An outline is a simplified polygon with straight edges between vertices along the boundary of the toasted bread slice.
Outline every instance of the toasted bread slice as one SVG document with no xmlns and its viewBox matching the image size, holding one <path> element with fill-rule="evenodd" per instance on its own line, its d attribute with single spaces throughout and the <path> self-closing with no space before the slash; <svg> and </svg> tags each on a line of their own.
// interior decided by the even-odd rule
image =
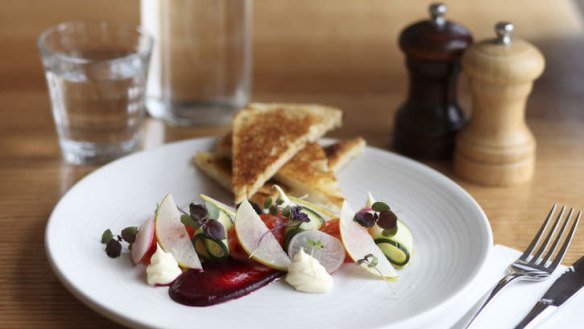
<svg viewBox="0 0 584 329">
<path fill-rule="evenodd" d="M 276 172 L 308 143 L 315 141 L 331 129 L 340 126 L 342 118 L 342 113 L 339 109 L 318 105 L 292 104 L 265 104 L 253 103 L 236 114 L 234 121 L 233 134 L 232 181 L 236 204 L 255 194 Z"/>
<path fill-rule="evenodd" d="M 327 157 L 322 147 L 317 143 L 309 143 L 278 171 L 274 176 L 274 180 L 288 187 L 290 194 L 296 196 L 308 195 L 309 199 L 314 202 L 333 209 L 340 209 L 345 198 L 339 188 L 335 175 L 329 168 Z"/>
<path fill-rule="evenodd" d="M 344 167 L 352 160 L 358 156 L 363 153 L 366 144 L 365 140 L 361 137 L 357 137 L 349 140 L 343 140 L 325 147 L 324 148 L 325 153 L 328 160 L 328 165 L 331 171 L 336 172 L 340 171 Z"/>
<path fill-rule="evenodd" d="M 344 197 L 338 186 L 334 173 L 330 170 L 326 154 L 322 146 L 316 143 L 309 143 L 300 151 L 277 172 L 273 179 L 279 184 L 287 187 L 286 191 L 292 195 L 297 196 L 308 195 L 312 201 L 333 209 L 338 209 L 342 204 Z M 229 133 L 219 140 L 216 149 L 217 155 L 227 158 L 231 157 L 231 134 Z M 343 158 L 347 153 L 342 151 L 348 148 L 339 148 L 337 152 L 333 152 L 334 158 Z"/>
<path fill-rule="evenodd" d="M 194 164 L 205 174 L 217 182 L 228 191 L 233 192 L 232 179 L 232 173 L 231 175 L 232 165 L 230 159 L 208 152 L 200 151 L 192 159 Z M 275 191 L 270 187 L 274 184 L 264 184 L 254 195 L 251 199 L 254 201 L 262 203 L 265 198 L 269 196 L 271 197 L 275 195 Z"/>
</svg>

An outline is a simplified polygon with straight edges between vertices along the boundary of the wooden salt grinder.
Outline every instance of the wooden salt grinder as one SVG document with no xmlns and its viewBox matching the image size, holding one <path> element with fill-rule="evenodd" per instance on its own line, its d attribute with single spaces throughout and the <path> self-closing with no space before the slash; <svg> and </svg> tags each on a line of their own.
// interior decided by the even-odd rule
<svg viewBox="0 0 584 329">
<path fill-rule="evenodd" d="M 535 139 L 525 122 L 525 109 L 527 98 L 532 89 L 533 80 L 540 76 L 544 68 L 544 58 L 538 49 L 523 40 L 512 38 L 513 24 L 502 22 L 495 25 L 497 38 L 480 42 L 469 48 L 463 56 L 462 64 L 464 72 L 468 75 L 472 94 L 472 116 L 468 124 L 458 135 L 454 161 L 454 169 L 460 176 L 477 183 L 493 186 L 505 186 L 517 184 L 530 180 L 534 173 L 536 144 Z"/>
<path fill-rule="evenodd" d="M 472 37 L 469 31 L 461 25 L 448 21 L 444 17 L 447 7 L 443 4 L 432 4 L 429 8 L 431 19 L 417 22 L 407 27 L 400 36 L 399 43 L 401 49 L 405 53 L 410 82 L 407 100 L 399 109 L 395 119 L 394 144 L 397 151 L 413 157 L 429 159 L 442 159 L 451 157 L 454 146 L 455 135 L 465 122 L 465 118 L 457 102 L 456 95 L 457 81 L 460 70 L 460 59 L 464 50 L 472 43 Z"/>
</svg>

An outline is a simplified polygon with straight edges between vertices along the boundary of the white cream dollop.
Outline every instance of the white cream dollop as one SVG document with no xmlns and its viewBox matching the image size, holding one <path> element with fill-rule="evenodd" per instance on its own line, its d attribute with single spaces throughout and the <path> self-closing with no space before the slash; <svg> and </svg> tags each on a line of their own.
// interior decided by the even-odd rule
<svg viewBox="0 0 584 329">
<path fill-rule="evenodd" d="M 331 276 L 321 264 L 313 257 L 305 253 L 302 247 L 294 256 L 293 260 L 288 269 L 288 273 L 285 279 L 292 287 L 299 291 L 311 293 L 326 293 L 333 289 L 333 280 Z"/>
<path fill-rule="evenodd" d="M 146 267 L 148 285 L 167 285 L 176 279 L 182 272 L 177 262 L 171 254 L 166 252 L 157 243 L 157 249 L 150 259 L 150 264 Z"/>
</svg>

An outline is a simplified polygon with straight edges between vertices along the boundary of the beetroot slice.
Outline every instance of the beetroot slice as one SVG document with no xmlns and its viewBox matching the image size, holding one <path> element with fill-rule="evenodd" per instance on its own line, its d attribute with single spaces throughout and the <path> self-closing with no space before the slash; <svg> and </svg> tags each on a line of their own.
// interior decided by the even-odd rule
<svg viewBox="0 0 584 329">
<path fill-rule="evenodd" d="M 266 266 L 256 263 L 243 263 L 229 258 L 220 262 L 209 262 L 204 264 L 204 271 L 193 269 L 188 270 L 178 277 L 169 288 L 169 294 L 172 299 L 178 303 L 190 306 L 208 306 L 221 303 L 244 296 L 270 283 L 283 274 L 284 272 L 272 269 Z"/>
</svg>

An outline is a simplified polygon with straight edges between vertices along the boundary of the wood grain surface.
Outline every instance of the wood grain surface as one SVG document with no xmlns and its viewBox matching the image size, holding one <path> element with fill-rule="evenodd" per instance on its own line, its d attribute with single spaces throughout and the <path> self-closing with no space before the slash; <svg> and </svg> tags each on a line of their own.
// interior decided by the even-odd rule
<svg viewBox="0 0 584 329">
<path fill-rule="evenodd" d="M 138 1 L 40 0 L 2 0 L 0 6 L 0 195 L 0 328 L 114 328 L 119 326 L 88 308 L 72 296 L 57 279 L 49 267 L 44 248 L 44 228 L 51 211 L 62 195 L 81 178 L 97 168 L 69 166 L 61 161 L 45 83 L 35 42 L 37 35 L 44 29 L 59 22 L 70 20 L 98 20 L 138 22 Z M 333 133 L 332 137 L 363 135 L 370 145 L 386 148 L 391 144 L 395 109 L 404 101 L 407 81 L 402 56 L 397 47 L 397 36 L 403 26 L 426 16 L 427 1 L 351 0 L 257 0 L 254 5 L 254 101 L 317 102 L 341 107 L 346 113 L 345 127 Z M 526 246 L 553 202 L 584 209 L 584 63 L 581 55 L 584 51 L 583 25 L 577 4 L 565 0 L 469 1 L 447 1 L 450 8 L 447 16 L 469 27 L 477 40 L 492 35 L 492 25 L 503 18 L 515 23 L 517 34 L 539 47 L 546 58 L 546 72 L 536 82 L 527 106 L 527 121 L 538 143 L 535 176 L 529 183 L 507 188 L 487 188 L 467 182 L 455 176 L 449 162 L 424 162 L 460 183 L 481 205 L 489 218 L 496 243 L 520 249 Z M 228 127 L 178 128 L 166 127 L 158 121 L 148 120 L 145 144 L 148 149 L 171 141 L 224 133 Z M 580 228 L 564 262 L 569 264 L 584 254 L 584 228 Z M 464 110 L 469 110 L 469 93 L 463 80 L 460 96 Z"/>
</svg>

